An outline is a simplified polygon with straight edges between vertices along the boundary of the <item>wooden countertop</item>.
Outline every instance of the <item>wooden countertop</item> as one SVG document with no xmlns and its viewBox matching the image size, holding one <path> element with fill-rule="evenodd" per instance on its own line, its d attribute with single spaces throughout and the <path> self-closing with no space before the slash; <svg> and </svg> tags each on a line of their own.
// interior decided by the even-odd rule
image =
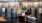
<svg viewBox="0 0 42 23">
<path fill-rule="evenodd" d="M 2 21 L 8 21 L 6 19 L 1 16 L 0 19 L 0 21 L 4 22 Z"/>
<path fill-rule="evenodd" d="M 28 21 L 27 18 L 27 16 L 25 15 L 18 15 L 24 17 L 24 21 Z"/>
</svg>

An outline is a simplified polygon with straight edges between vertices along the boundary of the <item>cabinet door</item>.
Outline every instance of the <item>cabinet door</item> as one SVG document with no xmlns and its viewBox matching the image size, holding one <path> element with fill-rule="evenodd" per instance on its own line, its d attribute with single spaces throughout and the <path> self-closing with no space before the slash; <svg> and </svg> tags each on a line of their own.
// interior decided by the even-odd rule
<svg viewBox="0 0 42 23">
<path fill-rule="evenodd" d="M 42 19 L 42 13 L 41 15 L 41 21 Z"/>
<path fill-rule="evenodd" d="M 41 14 L 41 19 L 40 17 L 41 23 L 42 23 L 42 12 Z"/>
<path fill-rule="evenodd" d="M 37 19 L 37 9 L 35 9 L 34 15 Z"/>
<path fill-rule="evenodd" d="M 1 15 L 1 7 L 0 9 L 0 17 Z"/>
<path fill-rule="evenodd" d="M 19 16 L 19 22 L 24 22 L 24 18 L 26 17 Z"/>
<path fill-rule="evenodd" d="M 7 17 L 7 7 L 5 10 L 5 17 Z"/>
<path fill-rule="evenodd" d="M 1 10 L 2 12 L 1 13 L 4 18 L 5 16 L 5 8 L 2 8 Z"/>
</svg>

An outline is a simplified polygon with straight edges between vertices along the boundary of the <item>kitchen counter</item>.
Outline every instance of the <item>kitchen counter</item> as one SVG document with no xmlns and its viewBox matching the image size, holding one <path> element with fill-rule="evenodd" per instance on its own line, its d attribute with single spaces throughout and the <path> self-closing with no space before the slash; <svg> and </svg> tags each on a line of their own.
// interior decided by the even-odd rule
<svg viewBox="0 0 42 23">
<path fill-rule="evenodd" d="M 19 21 L 24 22 L 28 21 L 27 15 L 19 15 Z"/>
</svg>

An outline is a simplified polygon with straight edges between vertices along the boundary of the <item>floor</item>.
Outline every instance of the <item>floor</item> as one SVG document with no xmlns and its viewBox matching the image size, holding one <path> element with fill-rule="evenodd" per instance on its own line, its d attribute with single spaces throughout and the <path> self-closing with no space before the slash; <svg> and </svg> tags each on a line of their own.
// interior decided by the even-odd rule
<svg viewBox="0 0 42 23">
<path fill-rule="evenodd" d="M 14 19 L 14 22 L 11 22 L 11 18 L 8 18 L 8 22 L 0 22 L 0 23 L 23 23 L 23 22 L 19 22 L 19 18 L 17 18 L 16 20 Z M 36 21 L 31 23 L 36 23 Z M 38 22 L 37 23 L 38 23 Z"/>
</svg>

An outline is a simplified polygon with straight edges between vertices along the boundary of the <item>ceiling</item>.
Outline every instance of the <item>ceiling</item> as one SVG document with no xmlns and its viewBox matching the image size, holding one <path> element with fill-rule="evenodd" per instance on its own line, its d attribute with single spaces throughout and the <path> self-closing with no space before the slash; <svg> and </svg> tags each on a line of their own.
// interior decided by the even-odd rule
<svg viewBox="0 0 42 23">
<path fill-rule="evenodd" d="M 5 1 L 8 2 L 6 1 L 11 2 L 15 2 L 24 1 L 22 0 L 0 0 L 1 1 Z"/>
</svg>

